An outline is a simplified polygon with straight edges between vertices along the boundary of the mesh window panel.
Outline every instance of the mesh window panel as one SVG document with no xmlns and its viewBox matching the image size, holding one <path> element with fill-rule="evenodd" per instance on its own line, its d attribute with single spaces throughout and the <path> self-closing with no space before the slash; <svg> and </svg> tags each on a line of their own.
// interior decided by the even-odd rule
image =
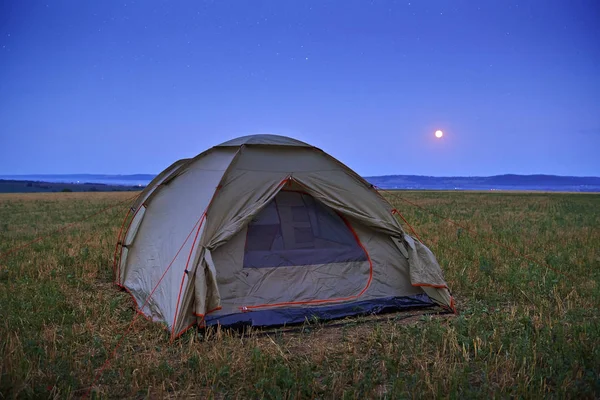
<svg viewBox="0 0 600 400">
<path fill-rule="evenodd" d="M 296 243 L 301 244 L 312 243 L 316 242 L 311 228 L 296 228 L 295 226 L 294 231 L 294 235 Z"/>
<path fill-rule="evenodd" d="M 308 222 L 309 220 L 309 214 L 306 207 L 304 205 L 300 206 L 291 206 L 292 218 L 293 222 Z"/>
<path fill-rule="evenodd" d="M 348 227 L 339 215 L 307 194 L 288 191 L 282 191 L 252 220 L 248 227 L 244 256 L 244 268 L 267 268 L 338 263 L 356 261 L 367 261 L 367 256 Z"/>
</svg>

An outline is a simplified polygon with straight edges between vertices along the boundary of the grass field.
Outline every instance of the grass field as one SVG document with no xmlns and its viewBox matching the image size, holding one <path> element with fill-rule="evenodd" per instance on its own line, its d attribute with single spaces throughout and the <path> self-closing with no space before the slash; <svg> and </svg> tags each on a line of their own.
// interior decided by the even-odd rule
<svg viewBox="0 0 600 400">
<path fill-rule="evenodd" d="M 213 331 L 203 338 L 194 329 L 172 344 L 161 327 L 140 317 L 96 385 L 95 393 L 103 397 L 138 397 L 295 398 L 502 397 L 600 397 L 600 195 L 583 194 L 424 192 L 397 192 L 400 196 L 476 230 L 480 238 L 492 238 L 527 256 L 538 259 L 569 276 L 519 258 L 495 244 L 471 238 L 467 232 L 393 196 L 386 194 L 437 256 L 457 301 L 458 315 L 405 317 L 403 313 L 391 314 L 376 322 L 360 323 L 363 319 L 352 319 L 343 326 L 328 328 L 320 323 L 297 333 L 240 336 L 227 331 Z M 130 297 L 111 284 L 114 242 L 127 207 L 126 203 L 0 260 L 0 397 L 81 397 L 86 393 L 94 377 L 135 315 Z M 131 193 L 0 194 L 0 254 L 42 235 L 130 197 Z"/>
</svg>

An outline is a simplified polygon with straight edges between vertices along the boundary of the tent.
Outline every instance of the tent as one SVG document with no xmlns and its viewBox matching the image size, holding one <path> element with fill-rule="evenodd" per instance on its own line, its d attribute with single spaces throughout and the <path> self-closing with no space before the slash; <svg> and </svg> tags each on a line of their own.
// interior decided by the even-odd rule
<svg viewBox="0 0 600 400">
<path fill-rule="evenodd" d="M 177 161 L 162 172 L 147 186 L 132 206 L 129 226 L 119 238 L 115 262 L 116 283 L 132 295 L 140 313 L 153 320 L 164 323 L 174 338 L 193 325 L 207 326 L 218 324 L 225 326 L 243 324 L 266 326 L 298 323 L 312 318 L 326 319 L 435 305 L 454 310 L 453 300 L 434 255 L 419 241 L 405 233 L 393 214 L 395 210 L 370 184 L 346 166 L 320 149 L 291 138 L 273 135 L 252 135 L 231 140 L 209 149 L 193 158 Z"/>
</svg>

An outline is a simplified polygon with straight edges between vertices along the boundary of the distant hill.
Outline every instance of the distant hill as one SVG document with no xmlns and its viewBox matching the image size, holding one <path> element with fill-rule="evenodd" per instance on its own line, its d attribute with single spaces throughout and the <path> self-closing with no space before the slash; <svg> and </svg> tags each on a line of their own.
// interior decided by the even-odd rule
<svg viewBox="0 0 600 400">
<path fill-rule="evenodd" d="M 383 189 L 444 190 L 529 190 L 552 191 L 600 192 L 600 177 L 581 177 L 546 175 L 521 175 L 507 174 L 487 177 L 439 177 L 408 175 L 394 175 L 367 177 L 364 178 L 374 185 Z"/>
<path fill-rule="evenodd" d="M 411 175 L 393 175 L 364 177 L 370 183 L 382 189 L 433 190 L 524 190 L 584 192 L 600 192 L 600 177 L 582 177 L 547 175 L 523 175 L 507 174 L 485 177 L 438 177 Z M 96 174 L 70 174 L 66 175 L 0 175 L 0 192 L 36 192 L 59 191 L 66 189 L 74 191 L 97 191 L 138 190 L 148 184 L 156 175 L 150 174 L 116 175 Z"/>
<path fill-rule="evenodd" d="M 24 193 L 79 192 L 97 192 L 120 191 L 137 191 L 142 189 L 142 186 L 123 185 L 117 184 L 111 185 L 100 183 L 91 183 L 87 182 L 77 183 L 49 182 L 18 180 L 8 180 L 0 179 L 0 193 Z"/>
<path fill-rule="evenodd" d="M 36 175 L 0 175 L 0 180 L 8 180 L 31 181 L 43 182 L 66 183 L 100 183 L 108 185 L 143 186 L 147 185 L 156 175 L 152 174 L 113 175 L 107 174 L 38 174 Z"/>
</svg>

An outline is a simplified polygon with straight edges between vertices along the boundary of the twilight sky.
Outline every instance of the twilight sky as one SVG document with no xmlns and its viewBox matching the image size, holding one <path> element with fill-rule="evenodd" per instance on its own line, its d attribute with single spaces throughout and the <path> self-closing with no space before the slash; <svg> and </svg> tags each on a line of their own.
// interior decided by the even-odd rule
<svg viewBox="0 0 600 400">
<path fill-rule="evenodd" d="M 597 0 L 465 1 L 414 0 L 396 1 L 301 0 L 153 1 L 0 0 L 0 174 L 79 173 L 157 173 L 177 159 L 191 156 L 228 139 L 253 133 L 271 133 L 291 136 L 322 148 L 363 175 L 412 174 L 441 176 L 543 173 L 569 175 L 600 175 L 600 4 Z M 446 135 L 439 141 L 433 135 L 440 128 Z"/>
</svg>

